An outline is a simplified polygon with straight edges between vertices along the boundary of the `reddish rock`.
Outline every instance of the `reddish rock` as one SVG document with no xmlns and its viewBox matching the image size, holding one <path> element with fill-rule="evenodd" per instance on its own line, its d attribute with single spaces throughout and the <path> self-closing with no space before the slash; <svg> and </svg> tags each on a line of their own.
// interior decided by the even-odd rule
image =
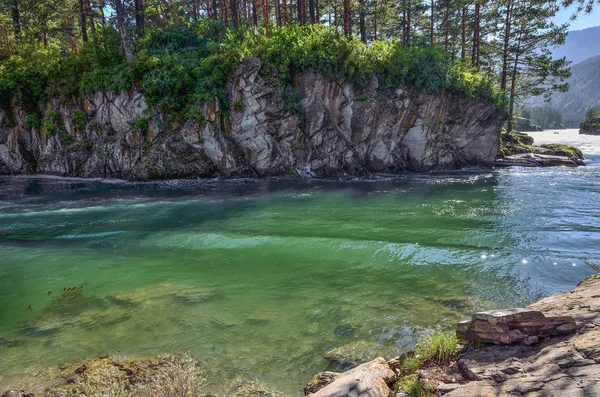
<svg viewBox="0 0 600 397">
<path fill-rule="evenodd" d="M 567 335 L 576 331 L 577 327 L 574 318 L 567 316 L 547 317 L 540 311 L 519 308 L 499 311 L 488 311 L 476 313 L 472 316 L 472 320 L 459 323 L 457 327 L 457 334 L 459 338 L 472 342 L 482 342 L 496 344 L 510 344 L 526 340 L 529 344 L 533 341 L 532 337 L 543 337 Z"/>
</svg>

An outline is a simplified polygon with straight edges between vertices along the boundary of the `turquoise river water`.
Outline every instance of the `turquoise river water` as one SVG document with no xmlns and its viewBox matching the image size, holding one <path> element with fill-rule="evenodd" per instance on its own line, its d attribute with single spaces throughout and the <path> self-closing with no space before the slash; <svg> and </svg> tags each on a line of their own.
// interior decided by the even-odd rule
<svg viewBox="0 0 600 397">
<path fill-rule="evenodd" d="M 25 377 L 69 361 L 116 352 L 131 356 L 187 351 L 212 368 L 223 381 L 236 376 L 255 378 L 291 395 L 301 395 L 301 387 L 313 374 L 329 367 L 322 354 L 347 343 L 365 341 L 381 347 L 391 355 L 409 349 L 421 332 L 434 327 L 451 327 L 474 310 L 526 305 L 544 296 L 572 288 L 593 271 L 584 261 L 600 263 L 600 144 L 584 141 L 589 166 L 580 168 L 473 170 L 439 174 L 412 174 L 345 180 L 285 180 L 173 181 L 150 183 L 14 177 L 0 177 L 0 390 L 10 387 Z"/>
</svg>

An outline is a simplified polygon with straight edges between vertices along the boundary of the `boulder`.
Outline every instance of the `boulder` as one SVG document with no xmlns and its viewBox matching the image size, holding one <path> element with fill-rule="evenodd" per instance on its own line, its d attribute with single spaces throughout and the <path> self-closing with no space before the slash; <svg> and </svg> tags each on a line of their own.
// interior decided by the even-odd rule
<svg viewBox="0 0 600 397">
<path fill-rule="evenodd" d="M 508 344 L 525 341 L 529 345 L 538 341 L 530 337 L 543 337 L 565 335 L 576 332 L 577 326 L 573 318 L 568 316 L 546 317 L 541 311 L 517 308 L 515 309 L 479 312 L 473 315 L 471 320 L 459 323 L 456 331 L 458 337 L 470 342 L 482 342 L 496 344 Z"/>
<path fill-rule="evenodd" d="M 385 359 L 381 358 L 362 364 L 357 367 L 336 376 L 334 381 L 323 388 L 309 395 L 312 397 L 389 397 L 390 391 L 387 382 L 393 378 L 395 374 L 389 366 Z"/>
<path fill-rule="evenodd" d="M 580 128 L 579 133 L 581 134 L 596 135 L 600 135 L 600 117 L 595 117 L 587 120 L 580 124 Z"/>
</svg>

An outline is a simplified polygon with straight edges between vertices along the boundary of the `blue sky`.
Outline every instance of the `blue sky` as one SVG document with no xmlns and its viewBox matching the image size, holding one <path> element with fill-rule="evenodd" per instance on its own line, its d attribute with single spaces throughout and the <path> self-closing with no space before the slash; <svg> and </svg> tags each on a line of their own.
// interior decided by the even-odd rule
<svg viewBox="0 0 600 397">
<path fill-rule="evenodd" d="M 570 17 L 577 8 L 575 5 L 572 6 L 567 9 L 564 9 L 559 12 L 553 20 L 557 23 L 561 23 L 570 22 L 570 26 L 569 30 L 580 30 L 600 25 L 600 4 L 596 4 L 594 10 L 591 14 L 580 14 L 575 21 L 570 21 Z"/>
</svg>

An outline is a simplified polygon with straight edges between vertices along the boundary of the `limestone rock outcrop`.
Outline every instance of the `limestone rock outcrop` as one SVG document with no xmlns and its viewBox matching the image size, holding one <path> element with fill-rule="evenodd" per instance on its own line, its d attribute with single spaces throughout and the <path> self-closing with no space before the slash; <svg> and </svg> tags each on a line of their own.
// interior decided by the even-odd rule
<svg viewBox="0 0 600 397">
<path fill-rule="evenodd" d="M 360 365 L 346 372 L 332 376 L 330 372 L 327 380 L 332 382 L 308 396 L 310 397 L 388 397 L 390 394 L 390 390 L 386 382 L 392 379 L 395 375 L 384 358 L 378 358 L 374 360 Z M 316 379 L 321 380 L 318 375 Z"/>
<path fill-rule="evenodd" d="M 346 82 L 328 79 L 315 71 L 296 76 L 294 87 L 283 85 L 261 75 L 260 59 L 251 59 L 241 64 L 233 74 L 229 86 L 229 108 L 216 99 L 194 110 L 194 116 L 181 123 L 148 104 L 143 94 L 135 89 L 117 94 L 98 91 L 84 98 L 54 98 L 34 109 L 12 100 L 10 105 L 0 109 L 0 174 L 46 174 L 83 177 L 107 177 L 137 180 L 209 177 L 260 177 L 299 174 L 303 176 L 324 176 L 405 171 L 437 171 L 475 165 L 492 165 L 499 148 L 500 129 L 505 117 L 502 111 L 481 101 L 447 94 L 423 94 L 410 87 L 385 88 L 374 75 L 360 91 Z"/>
</svg>

